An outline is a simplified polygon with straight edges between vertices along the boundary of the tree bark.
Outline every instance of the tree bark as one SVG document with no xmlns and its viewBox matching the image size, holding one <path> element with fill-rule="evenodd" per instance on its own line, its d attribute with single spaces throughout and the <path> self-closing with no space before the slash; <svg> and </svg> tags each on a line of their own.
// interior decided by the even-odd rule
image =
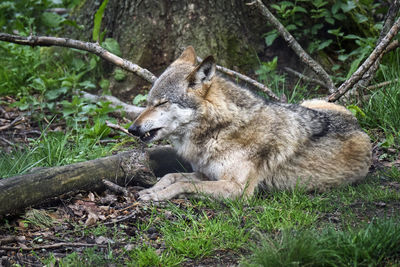
<svg viewBox="0 0 400 267">
<path fill-rule="evenodd" d="M 138 149 L 120 153 L 112 156 L 65 166 L 38 169 L 30 173 L 0 180 L 0 216 L 16 213 L 27 207 L 37 205 L 43 203 L 52 198 L 57 197 L 63 194 L 80 190 L 101 191 L 105 189 L 102 179 L 105 179 L 122 186 L 133 184 L 148 187 L 152 185 L 156 182 L 156 176 L 162 176 L 169 172 L 184 171 L 190 170 L 190 166 L 177 156 L 173 149 L 169 147 L 159 147 L 161 148 L 150 149 L 147 153 Z"/>
<path fill-rule="evenodd" d="M 201 58 L 212 54 L 217 58 L 220 65 L 246 73 L 252 73 L 259 65 L 259 57 L 264 57 L 267 48 L 262 35 L 270 30 L 261 14 L 253 8 L 246 5 L 246 1 L 234 0 L 205 1 L 195 0 L 184 1 L 176 0 L 121 0 L 117 1 L 109 1 L 104 14 L 102 25 L 107 37 L 115 38 L 120 45 L 123 57 L 149 70 L 157 76 L 181 53 L 183 48 L 192 45 Z M 85 26 L 85 30 L 81 31 L 74 30 L 66 35 L 82 40 L 90 40 L 93 26 L 93 17 L 102 1 L 86 0 L 80 9 L 74 12 L 78 23 Z M 141 83 L 136 77 L 129 75 L 127 80 L 116 83 L 112 90 L 114 95 L 121 95 L 122 91 L 128 91 Z M 271 60 L 273 55 L 283 59 L 293 59 L 293 52 L 288 48 L 281 46 L 268 54 L 272 56 L 261 60 Z"/>
</svg>

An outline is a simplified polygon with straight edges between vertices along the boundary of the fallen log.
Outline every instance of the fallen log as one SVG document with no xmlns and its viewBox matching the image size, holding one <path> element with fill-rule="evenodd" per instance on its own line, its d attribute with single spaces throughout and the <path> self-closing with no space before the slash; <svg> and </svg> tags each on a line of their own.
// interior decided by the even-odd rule
<svg viewBox="0 0 400 267">
<path fill-rule="evenodd" d="M 136 149 L 111 156 L 88 161 L 65 166 L 37 169 L 29 173 L 0 180 L 0 216 L 11 214 L 16 214 L 25 208 L 44 203 L 50 199 L 57 197 L 63 194 L 80 190 L 93 191 L 101 191 L 106 188 L 101 180 L 105 179 L 122 186 L 131 185 L 136 185 L 147 187 L 152 185 L 157 181 L 156 176 L 162 176 L 169 172 L 181 171 L 191 168 L 179 158 L 171 147 L 160 147 L 144 151 L 140 149 Z"/>
</svg>

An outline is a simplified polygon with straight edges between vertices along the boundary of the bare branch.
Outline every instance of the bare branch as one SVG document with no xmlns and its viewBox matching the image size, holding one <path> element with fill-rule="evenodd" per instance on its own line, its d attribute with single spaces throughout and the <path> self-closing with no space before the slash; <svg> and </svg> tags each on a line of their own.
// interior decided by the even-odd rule
<svg viewBox="0 0 400 267">
<path fill-rule="evenodd" d="M 396 82 L 399 82 L 400 79 L 394 79 L 394 80 L 382 82 L 374 85 L 369 86 L 365 89 L 369 90 L 373 90 L 389 85 Z"/>
<path fill-rule="evenodd" d="M 122 194 L 127 197 L 131 194 L 130 193 L 125 187 L 120 186 L 105 179 L 102 180 L 102 181 L 105 186 L 110 190 L 116 193 L 118 193 Z"/>
<path fill-rule="evenodd" d="M 389 31 L 382 40 L 376 47 L 370 55 L 358 69 L 354 72 L 352 76 L 341 85 L 336 92 L 327 97 L 327 101 L 333 102 L 337 100 L 355 85 L 371 67 L 379 58 L 384 52 L 386 48 L 387 48 L 391 41 L 398 32 L 400 28 L 400 18 L 398 18 Z"/>
<path fill-rule="evenodd" d="M 0 127 L 0 131 L 5 130 L 14 126 L 15 125 L 16 125 L 26 120 L 25 119 L 25 118 L 20 116 L 16 118 L 10 123 L 11 124 L 5 125 Z"/>
<path fill-rule="evenodd" d="M 46 245 L 36 246 L 30 247 L 20 246 L 16 247 L 6 246 L 0 246 L 0 250 L 20 251 L 30 251 L 34 250 L 51 249 L 61 248 L 76 247 L 95 247 L 93 246 L 105 248 L 107 247 L 107 245 L 97 244 L 82 243 L 76 242 L 61 242 L 63 243 L 58 243 Z"/>
<path fill-rule="evenodd" d="M 119 125 L 115 124 L 112 123 L 106 120 L 106 125 L 109 127 L 118 131 L 120 131 L 128 135 L 129 136 L 134 136 L 128 132 L 129 131 Z"/>
<path fill-rule="evenodd" d="M 259 89 L 268 95 L 268 96 L 277 101 L 281 101 L 284 99 L 281 99 L 274 94 L 271 89 L 261 83 L 257 82 L 257 81 L 252 79 L 247 76 L 234 71 L 218 65 L 216 66 L 217 70 L 230 76 L 235 77 L 249 84 L 250 84 Z M 201 62 L 203 60 L 199 57 L 196 59 Z"/>
<path fill-rule="evenodd" d="M 400 6 L 400 1 L 398 0 L 394 0 L 389 8 L 388 12 L 386 15 L 384 24 L 379 37 L 376 44 L 377 45 L 381 42 L 384 37 L 388 32 L 394 23 L 398 12 L 399 12 Z"/>
<path fill-rule="evenodd" d="M 353 88 L 346 93 L 346 96 L 349 96 L 353 94 L 357 94 L 360 90 L 366 88 L 371 82 L 376 73 L 379 68 L 381 59 L 382 59 L 383 55 L 396 48 L 399 46 L 398 40 L 393 40 L 388 46 L 384 52 L 377 58 L 375 62 L 366 72 L 359 81 L 355 84 Z M 379 44 L 390 29 L 394 22 L 397 14 L 400 8 L 400 0 L 394 0 L 391 5 L 386 16 L 384 24 L 379 37 L 375 45 L 379 45 Z"/>
<path fill-rule="evenodd" d="M 325 88 L 326 88 L 326 84 L 319 80 L 308 77 L 288 67 L 284 67 L 285 70 L 290 73 L 294 75 L 303 80 L 310 82 L 315 83 Z"/>
<path fill-rule="evenodd" d="M 275 17 L 262 2 L 261 0 L 257 0 L 254 2 L 261 12 L 266 18 L 273 26 L 284 39 L 288 44 L 304 63 L 312 69 L 325 83 L 330 93 L 336 92 L 336 88 L 332 80 L 328 74 L 319 63 L 314 60 L 309 56 L 295 39 L 286 29 Z"/>
<path fill-rule="evenodd" d="M 117 56 L 111 53 L 96 43 L 85 42 L 77 40 L 66 38 L 53 37 L 43 36 L 32 36 L 26 37 L 15 35 L 8 34 L 4 33 L 0 33 L 0 41 L 10 42 L 24 45 L 37 46 L 57 46 L 73 48 L 90 52 L 95 54 L 99 56 L 109 62 L 113 63 L 113 64 L 137 75 L 150 83 L 152 83 L 158 78 L 149 71 L 127 60 Z"/>
</svg>

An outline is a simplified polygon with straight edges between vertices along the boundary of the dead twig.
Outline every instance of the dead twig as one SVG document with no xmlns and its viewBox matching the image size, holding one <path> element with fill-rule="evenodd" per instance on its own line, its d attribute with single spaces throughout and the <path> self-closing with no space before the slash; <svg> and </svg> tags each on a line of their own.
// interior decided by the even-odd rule
<svg viewBox="0 0 400 267">
<path fill-rule="evenodd" d="M 326 88 L 326 84 L 319 80 L 308 77 L 288 67 L 284 67 L 285 70 L 290 73 L 298 77 L 299 79 L 310 82 L 315 83 L 325 88 Z"/>
<path fill-rule="evenodd" d="M 330 93 L 336 92 L 336 88 L 332 80 L 328 74 L 321 65 L 309 56 L 295 39 L 286 29 L 275 17 L 269 10 L 262 2 L 261 0 L 257 0 L 250 4 L 255 4 L 268 21 L 278 32 L 284 39 L 288 44 L 304 63 L 312 69 L 324 82 Z"/>
<path fill-rule="evenodd" d="M 134 136 L 128 132 L 129 131 L 119 125 L 114 124 L 108 121 L 106 121 L 106 126 L 110 127 L 111 128 L 122 132 L 130 136 Z"/>
<path fill-rule="evenodd" d="M 261 83 L 258 82 L 245 75 L 241 74 L 237 72 L 226 68 L 219 65 L 217 65 L 216 68 L 217 70 L 230 76 L 233 77 L 237 78 L 259 89 L 273 99 L 277 101 L 286 102 L 281 99 L 274 94 L 271 89 Z M 199 57 L 196 59 L 200 62 L 203 60 Z"/>
<path fill-rule="evenodd" d="M 399 11 L 400 7 L 400 1 L 398 0 L 394 0 L 391 4 L 387 13 L 385 17 L 385 21 L 381 31 L 380 35 L 376 44 L 379 44 L 388 32 L 394 23 L 397 15 Z"/>
<path fill-rule="evenodd" d="M 337 100 L 353 87 L 364 75 L 379 58 L 383 54 L 390 43 L 394 37 L 398 32 L 400 28 L 400 18 L 398 18 L 389 31 L 369 56 L 364 62 L 352 75 L 352 76 L 341 85 L 336 92 L 327 97 L 328 102 L 333 102 Z"/>
<path fill-rule="evenodd" d="M 0 131 L 8 129 L 24 121 L 26 119 L 23 117 L 19 116 L 13 120 L 10 124 L 2 126 L 1 128 L 0 126 Z"/>
<path fill-rule="evenodd" d="M 105 186 L 110 190 L 116 193 L 118 193 L 122 194 L 127 197 L 130 195 L 130 192 L 125 188 L 118 185 L 107 180 L 103 179 L 102 181 Z"/>
<path fill-rule="evenodd" d="M 51 249 L 59 248 L 66 247 L 64 248 L 73 247 L 99 247 L 106 248 L 107 246 L 108 245 L 95 244 L 72 242 L 73 243 L 61 242 L 63 243 L 58 243 L 47 245 L 29 247 L 21 246 L 21 247 L 1 246 L 0 245 L 0 250 L 17 251 L 30 251 L 34 250 Z"/>
<path fill-rule="evenodd" d="M 0 245 L 2 245 L 15 242 L 24 242 L 26 240 L 24 236 L 6 236 L 0 239 Z"/>
<path fill-rule="evenodd" d="M 158 78 L 149 71 L 127 60 L 117 56 L 111 53 L 96 43 L 84 42 L 83 41 L 66 38 L 43 36 L 32 36 L 26 37 L 17 35 L 13 35 L 4 33 L 0 33 L 0 41 L 10 42 L 24 45 L 37 46 L 57 46 L 73 48 L 90 52 L 95 54 L 109 62 L 110 62 L 124 69 L 137 75 L 150 83 L 152 83 Z"/>
<path fill-rule="evenodd" d="M 371 82 L 376 73 L 379 68 L 380 62 L 384 54 L 385 54 L 397 48 L 399 44 L 398 40 L 393 40 L 388 46 L 382 54 L 378 57 L 374 63 L 366 72 L 358 82 L 354 85 L 352 89 L 347 92 L 346 95 L 357 94 L 361 90 L 367 87 Z M 400 8 L 400 0 L 396 0 L 392 2 L 392 3 L 387 13 L 384 24 L 380 33 L 380 35 L 375 45 L 379 45 L 379 44 L 388 32 L 394 23 L 395 19 Z"/>
<path fill-rule="evenodd" d="M 389 85 L 396 82 L 399 82 L 400 79 L 394 79 L 396 80 L 387 81 L 383 82 L 373 85 L 367 87 L 366 89 L 369 90 L 373 90 Z"/>
<path fill-rule="evenodd" d="M 12 142 L 3 137 L 0 136 L 0 140 L 7 144 L 11 146 L 15 146 L 16 145 Z"/>
<path fill-rule="evenodd" d="M 104 225 L 111 225 L 125 221 L 129 219 L 137 216 L 136 212 L 134 213 L 133 213 L 127 216 L 125 216 L 117 220 L 115 220 L 108 222 L 102 224 Z"/>
<path fill-rule="evenodd" d="M 122 209 L 116 210 L 119 212 L 121 212 L 138 206 L 142 203 L 138 202 L 134 202 L 134 203 Z"/>
</svg>

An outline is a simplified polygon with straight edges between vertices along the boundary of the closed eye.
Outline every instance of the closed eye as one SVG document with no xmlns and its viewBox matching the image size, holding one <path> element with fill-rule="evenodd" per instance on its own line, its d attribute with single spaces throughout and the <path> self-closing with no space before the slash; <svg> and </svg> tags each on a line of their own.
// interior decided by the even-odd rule
<svg viewBox="0 0 400 267">
<path fill-rule="evenodd" d="M 167 103 L 169 102 L 167 101 L 162 101 L 164 102 L 160 102 L 153 107 L 158 107 Z"/>
</svg>

